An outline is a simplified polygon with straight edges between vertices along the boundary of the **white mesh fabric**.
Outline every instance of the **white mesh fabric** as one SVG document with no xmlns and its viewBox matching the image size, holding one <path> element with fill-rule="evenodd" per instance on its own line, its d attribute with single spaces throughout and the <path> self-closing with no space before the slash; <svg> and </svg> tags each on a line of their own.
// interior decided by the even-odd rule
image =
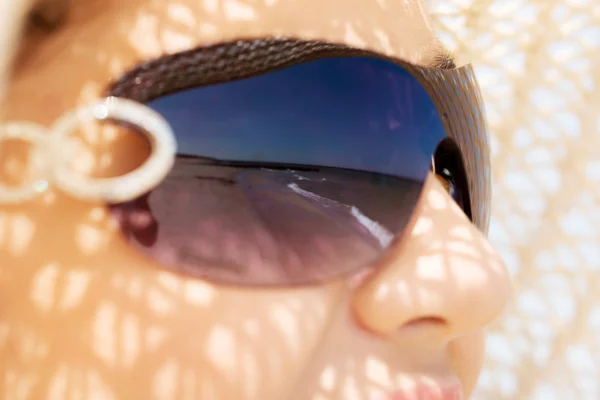
<svg viewBox="0 0 600 400">
<path fill-rule="evenodd" d="M 505 314 L 491 329 L 488 344 L 488 360 L 474 398 L 479 400 L 510 399 L 600 399 L 600 207 L 600 97 L 597 92 L 600 81 L 600 3 L 595 0 L 431 0 L 429 4 L 440 39 L 464 62 L 474 62 L 486 104 L 492 138 L 493 200 L 490 238 L 507 263 L 515 279 L 516 298 Z"/>
</svg>

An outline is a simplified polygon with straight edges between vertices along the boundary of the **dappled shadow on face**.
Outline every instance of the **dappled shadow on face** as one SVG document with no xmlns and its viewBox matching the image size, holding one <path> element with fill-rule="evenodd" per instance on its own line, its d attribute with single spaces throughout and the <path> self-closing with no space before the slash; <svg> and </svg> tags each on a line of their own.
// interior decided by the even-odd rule
<svg viewBox="0 0 600 400">
<path fill-rule="evenodd" d="M 186 279 L 150 265 L 117 238 L 113 224 L 102 207 L 92 208 L 54 194 L 49 194 L 33 206 L 0 210 L 0 304 L 4 305 L 0 321 L 0 356 L 4 378 L 0 388 L 14 398 L 35 399 L 39 398 L 60 399 L 80 396 L 84 398 L 196 398 L 251 399 L 280 394 L 282 388 L 299 373 L 301 362 L 312 349 L 324 326 L 338 292 L 334 287 L 289 291 L 240 291 L 218 288 L 202 281 Z"/>
<path fill-rule="evenodd" d="M 312 1 L 299 3 L 292 0 L 253 0 L 241 2 L 236 0 L 215 0 L 217 1 L 148 4 L 137 9 L 137 20 L 133 30 L 127 33 L 130 45 L 142 55 L 155 56 L 189 49 L 199 38 L 204 41 L 239 39 L 241 29 L 243 37 L 284 35 L 301 36 L 307 39 L 321 39 L 325 37 L 332 41 L 344 42 L 350 45 L 368 47 L 415 62 L 430 62 L 439 54 L 432 51 L 440 49 L 438 41 L 429 30 L 420 3 L 415 1 L 394 2 L 390 1 L 368 0 L 360 2 L 361 12 L 353 7 L 340 7 L 337 2 L 322 2 Z M 397 24 L 402 24 L 403 30 L 396 30 Z M 408 30 L 412 35 L 406 37 Z"/>
<path fill-rule="evenodd" d="M 23 398 L 63 398 L 83 392 L 86 397 L 101 394 L 106 398 L 119 398 L 128 393 L 140 398 L 262 398 L 266 395 L 287 393 L 308 395 L 299 398 L 370 398 L 392 392 L 413 390 L 417 381 L 428 386 L 453 383 L 450 367 L 466 382 L 472 382 L 478 371 L 479 361 L 468 357 L 469 348 L 480 348 L 481 341 L 472 337 L 498 310 L 476 304 L 493 304 L 491 284 L 503 286 L 501 265 L 485 242 L 443 192 L 426 191 L 419 216 L 410 230 L 373 269 L 370 277 L 356 288 L 356 298 L 386 312 L 385 325 L 359 309 L 357 317 L 343 311 L 331 322 L 332 310 L 339 307 L 339 286 L 307 290 L 246 292 L 217 288 L 201 281 L 185 279 L 149 265 L 115 237 L 115 228 L 102 207 L 91 208 L 50 193 L 34 206 L 1 210 L 0 219 L 0 295 L 5 306 L 0 324 L 0 353 L 7 377 L 3 390 L 8 393 L 23 393 Z M 405 324 L 427 315 L 445 319 L 447 327 L 409 328 Z M 353 299 L 347 298 L 345 310 L 351 310 Z M 354 318 L 359 318 L 363 330 L 357 329 Z M 390 319 L 395 329 L 385 330 Z M 465 351 L 452 351 L 461 346 Z"/>
<path fill-rule="evenodd" d="M 73 148 L 73 157 L 68 164 L 69 168 L 78 173 L 97 178 L 108 178 L 121 176 L 140 168 L 152 153 L 151 145 L 145 133 L 139 128 L 111 122 L 101 123 L 90 122 L 82 123 L 69 139 L 69 143 Z"/>
<path fill-rule="evenodd" d="M 504 265 L 487 240 L 470 222 L 437 181 L 430 178 L 427 183 L 413 223 L 400 242 L 376 263 L 373 274 L 358 291 L 355 303 L 361 317 L 377 331 L 389 335 L 414 320 L 425 317 L 433 317 L 443 320 L 449 331 L 454 333 L 482 327 L 498 316 L 510 295 L 510 280 Z"/>
<path fill-rule="evenodd" d="M 263 393 L 274 393 L 273 398 L 281 398 L 282 387 L 294 380 L 324 327 L 337 290 L 328 288 L 259 294 L 218 289 L 203 282 L 189 280 L 155 269 L 116 239 L 115 230 L 101 206 L 86 206 L 51 192 L 31 206 L 0 209 L 0 351 L 5 379 L 0 383 L 3 393 L 14 394 L 13 398 L 170 398 L 265 398 Z M 165 3 L 152 3 L 135 11 L 136 18 L 112 31 L 113 35 L 94 35 L 94 29 L 108 31 L 104 24 L 89 24 L 90 32 L 73 45 L 79 50 L 63 62 L 82 68 L 92 64 L 106 69 L 105 73 L 74 74 L 68 84 L 81 90 L 76 99 L 65 95 L 62 101 L 48 102 L 34 112 L 40 122 L 49 123 L 75 102 L 87 102 L 99 95 L 107 78 L 130 67 L 131 59 L 123 55 L 135 50 L 138 58 L 182 50 L 202 42 L 265 34 L 302 34 L 392 52 L 423 58 L 422 48 L 430 43 L 428 34 L 410 50 L 402 42 L 405 31 L 392 35 L 380 26 L 398 26 L 396 9 L 390 9 L 392 2 L 379 1 L 372 12 L 359 12 L 331 1 L 316 12 L 309 12 L 301 1 L 207 1 L 195 8 Z M 131 148 L 118 143 L 119 134 L 96 140 L 90 134 L 88 144 L 110 147 L 113 152 L 99 163 L 76 163 L 87 171 L 113 165 L 118 153 Z M 23 87 L 64 93 L 64 80 L 41 73 Z M 13 101 L 11 116 L 31 118 L 31 109 Z M 105 17 L 110 7 L 99 3 L 93 11 Z M 344 360 L 338 368 L 347 369 L 351 360 Z M 420 39 L 419 28 L 410 36 Z M 170 19 L 154 18 L 157 12 Z M 93 13 L 83 19 L 87 25 Z"/>
<path fill-rule="evenodd" d="M 315 352 L 317 356 L 307 368 L 302 382 L 319 382 L 321 388 L 316 394 L 308 389 L 296 398 L 363 398 L 368 399 L 398 391 L 413 395 L 420 385 L 433 386 L 435 390 L 445 387 L 451 390 L 458 377 L 467 395 L 473 389 L 482 364 L 484 331 L 485 326 L 500 315 L 511 294 L 510 281 L 504 265 L 485 239 L 470 223 L 437 182 L 434 186 L 429 179 L 411 229 L 373 268 L 370 275 L 357 284 L 354 294 L 348 300 L 350 313 L 339 318 L 331 327 Z M 362 326 L 361 330 L 352 329 L 353 321 Z"/>
<path fill-rule="evenodd" d="M 478 331 L 460 336 L 449 342 L 440 341 L 440 337 L 433 329 L 419 328 L 393 341 L 376 339 L 371 335 L 348 328 L 353 317 L 346 315 L 332 325 L 315 352 L 315 356 L 304 370 L 305 374 L 291 393 L 289 398 L 295 400 L 316 399 L 389 399 L 394 394 L 402 394 L 409 398 L 429 398 L 425 393 L 443 393 L 449 399 L 459 399 L 460 387 L 466 395 L 471 392 L 480 369 L 483 357 L 483 331 Z"/>
<path fill-rule="evenodd" d="M 282 36 L 333 41 L 378 51 L 417 63 L 432 64 L 442 50 L 439 42 L 430 30 L 420 3 L 416 1 L 365 0 L 358 2 L 356 7 L 342 7 L 335 1 L 254 0 L 248 1 L 227 0 L 162 2 L 152 2 L 145 0 L 130 0 L 126 2 L 70 2 L 71 10 L 64 26 L 46 35 L 27 40 L 15 69 L 18 72 L 10 99 L 2 113 L 10 120 L 34 120 L 45 125 L 50 123 L 66 109 L 94 100 L 103 95 L 106 85 L 140 62 L 166 54 L 171 54 L 204 45 L 243 38 Z"/>
<path fill-rule="evenodd" d="M 482 238 L 439 186 L 438 191 L 426 189 L 417 218 L 409 230 L 371 271 L 371 275 L 340 303 L 340 285 L 293 291 L 263 290 L 255 292 L 218 288 L 198 280 L 190 280 L 154 267 L 116 238 L 116 228 L 103 207 L 89 207 L 50 192 L 34 205 L 0 211 L 0 304 L 4 304 L 0 328 L 0 353 L 7 378 L 2 384 L 6 393 L 23 393 L 23 398 L 63 398 L 81 393 L 87 397 L 102 394 L 104 398 L 119 398 L 133 394 L 138 398 L 262 398 L 303 395 L 307 398 L 370 398 L 392 392 L 415 390 L 415 381 L 430 386 L 453 381 L 451 368 L 460 376 L 464 384 L 476 380 L 480 358 L 468 355 L 481 348 L 481 340 L 473 337 L 498 313 L 506 297 L 507 283 L 503 266 Z M 411 328 L 410 322 L 426 317 L 438 317 L 445 324 Z M 334 308 L 344 310 L 331 320 Z"/>
</svg>

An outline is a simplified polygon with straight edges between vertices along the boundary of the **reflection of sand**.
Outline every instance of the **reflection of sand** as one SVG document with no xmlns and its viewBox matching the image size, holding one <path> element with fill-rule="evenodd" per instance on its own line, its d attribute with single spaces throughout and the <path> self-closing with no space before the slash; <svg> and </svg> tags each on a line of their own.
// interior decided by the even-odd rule
<svg viewBox="0 0 600 400">
<path fill-rule="evenodd" d="M 312 171 L 250 168 L 211 165 L 205 161 L 184 158 L 178 160 L 168 179 L 149 196 L 150 209 L 159 226 L 154 247 L 145 248 L 165 263 L 230 281 L 270 283 L 283 280 L 296 282 L 311 278 L 327 277 L 361 265 L 376 257 L 392 236 L 407 220 L 418 195 L 420 185 L 410 181 L 329 168 Z"/>
</svg>

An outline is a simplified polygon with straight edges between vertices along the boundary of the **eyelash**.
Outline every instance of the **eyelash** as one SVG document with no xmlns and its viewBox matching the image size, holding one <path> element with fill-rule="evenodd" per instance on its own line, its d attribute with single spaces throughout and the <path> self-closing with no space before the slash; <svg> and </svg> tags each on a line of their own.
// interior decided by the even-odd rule
<svg viewBox="0 0 600 400">
<path fill-rule="evenodd" d="M 453 177 L 451 172 L 446 168 L 436 168 L 435 162 L 431 164 L 433 164 L 431 170 L 435 175 L 438 180 L 444 188 L 453 199 L 457 200 L 457 192 L 456 183 Z"/>
<path fill-rule="evenodd" d="M 455 142 L 448 137 L 439 144 L 433 157 L 431 170 L 442 184 L 449 194 L 471 219 L 470 199 L 466 173 L 461 152 Z"/>
</svg>

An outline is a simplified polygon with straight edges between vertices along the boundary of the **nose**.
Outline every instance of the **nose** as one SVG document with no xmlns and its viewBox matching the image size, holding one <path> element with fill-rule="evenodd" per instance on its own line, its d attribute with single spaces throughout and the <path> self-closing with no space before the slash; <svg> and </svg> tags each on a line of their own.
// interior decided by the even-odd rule
<svg viewBox="0 0 600 400">
<path fill-rule="evenodd" d="M 358 284 L 352 298 L 352 308 L 360 326 L 376 334 L 388 336 L 399 332 L 402 328 L 423 322 L 442 327 L 450 338 L 486 326 L 499 315 L 510 298 L 511 286 L 508 272 L 500 257 L 496 254 L 487 240 L 452 199 L 434 175 L 430 175 L 426 181 L 422 194 L 411 223 L 396 244 L 374 265 L 371 273 Z"/>
</svg>

